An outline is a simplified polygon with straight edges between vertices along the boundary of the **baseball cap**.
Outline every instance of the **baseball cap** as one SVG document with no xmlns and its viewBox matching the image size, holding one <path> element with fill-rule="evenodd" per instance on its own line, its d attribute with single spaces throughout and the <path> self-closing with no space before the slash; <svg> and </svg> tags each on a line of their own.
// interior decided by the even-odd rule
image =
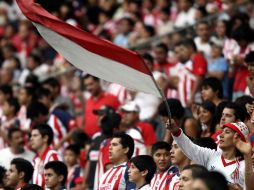
<svg viewBox="0 0 254 190">
<path fill-rule="evenodd" d="M 237 133 L 238 133 L 238 134 L 241 138 L 242 140 L 246 142 L 248 138 L 250 132 L 247 126 L 242 122 L 239 122 L 235 123 L 229 123 L 224 125 L 223 128 L 227 127 L 231 129 Z"/>
<path fill-rule="evenodd" d="M 140 112 L 140 107 L 133 101 L 129 101 L 129 102 L 122 106 L 121 109 L 124 113 L 124 111 L 127 112 Z"/>
<path fill-rule="evenodd" d="M 104 115 L 112 113 L 115 113 L 115 109 L 113 107 L 106 105 L 101 106 L 99 109 L 94 109 L 93 112 L 93 114 L 98 115 Z"/>
</svg>

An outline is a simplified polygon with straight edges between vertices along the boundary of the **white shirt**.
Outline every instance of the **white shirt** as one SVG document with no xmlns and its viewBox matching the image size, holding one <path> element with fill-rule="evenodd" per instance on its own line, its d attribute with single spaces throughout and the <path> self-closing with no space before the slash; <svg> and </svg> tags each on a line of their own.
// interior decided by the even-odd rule
<svg viewBox="0 0 254 190">
<path fill-rule="evenodd" d="M 200 37 L 196 37 L 194 40 L 195 43 L 197 47 L 198 52 L 199 51 L 204 53 L 202 54 L 204 54 L 206 58 L 210 58 L 211 52 L 211 44 L 210 46 L 209 42 L 205 43 L 202 43 Z"/>
<path fill-rule="evenodd" d="M 133 157 L 136 156 L 141 155 L 145 155 L 147 154 L 146 149 L 142 135 L 140 131 L 138 130 L 140 129 L 134 128 L 129 128 L 126 132 L 126 134 L 130 135 L 133 138 L 134 142 L 134 150 Z"/>
<path fill-rule="evenodd" d="M 13 159 L 16 158 L 20 157 L 25 159 L 32 163 L 33 159 L 35 155 L 32 151 L 28 150 L 25 149 L 23 153 L 19 154 L 14 154 L 12 153 L 10 148 L 8 147 L 9 148 L 5 148 L 0 151 L 0 165 L 6 168 L 7 169 L 11 168 L 10 167 L 10 164 Z"/>
<path fill-rule="evenodd" d="M 217 171 L 223 174 L 226 178 L 228 182 L 233 183 L 237 183 L 242 187 L 246 186 L 245 185 L 244 172 L 245 167 L 244 160 L 240 161 L 232 160 L 234 161 L 225 160 L 222 155 L 222 151 L 218 151 L 207 148 L 201 147 L 195 144 L 182 132 L 181 133 L 178 137 L 174 136 L 173 137 L 174 139 L 178 145 L 183 151 L 186 156 L 193 161 L 198 164 L 205 166 L 208 170 L 213 171 Z M 236 174 L 235 171 L 238 166 L 239 171 L 237 177 L 233 174 Z"/>
<path fill-rule="evenodd" d="M 136 190 L 152 190 L 152 189 L 149 184 L 147 184 L 138 189 Z"/>
</svg>

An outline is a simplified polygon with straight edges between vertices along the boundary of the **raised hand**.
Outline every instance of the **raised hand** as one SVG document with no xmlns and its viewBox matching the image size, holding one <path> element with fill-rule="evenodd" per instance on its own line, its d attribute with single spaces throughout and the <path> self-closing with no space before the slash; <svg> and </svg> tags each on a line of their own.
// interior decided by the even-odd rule
<svg viewBox="0 0 254 190">
<path fill-rule="evenodd" d="M 172 133 L 174 133 L 178 131 L 179 129 L 179 128 L 176 123 L 173 119 L 170 120 L 169 118 L 166 123 L 166 129 L 170 131 Z"/>
<path fill-rule="evenodd" d="M 233 142 L 235 146 L 242 154 L 246 155 L 251 154 L 252 148 L 250 142 L 245 142 L 240 139 L 236 133 L 233 138 Z"/>
</svg>

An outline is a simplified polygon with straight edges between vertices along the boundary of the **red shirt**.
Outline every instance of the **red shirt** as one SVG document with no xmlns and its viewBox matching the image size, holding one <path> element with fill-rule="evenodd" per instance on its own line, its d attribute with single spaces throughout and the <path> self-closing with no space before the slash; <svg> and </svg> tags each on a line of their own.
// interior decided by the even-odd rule
<svg viewBox="0 0 254 190">
<path fill-rule="evenodd" d="M 157 140 L 156 137 L 155 132 L 153 128 L 153 126 L 148 123 L 144 122 L 139 122 L 138 124 L 137 122 L 137 127 L 140 129 L 142 136 L 144 140 L 144 144 L 147 146 L 153 145 Z"/>
<path fill-rule="evenodd" d="M 203 55 L 201 53 L 197 53 L 192 56 L 193 68 L 193 74 L 197 76 L 204 76 L 207 72 L 207 62 Z"/>
<path fill-rule="evenodd" d="M 84 115 L 85 120 L 84 131 L 91 137 L 97 132 L 101 131 L 100 130 L 99 125 L 98 127 L 97 115 L 93 114 L 93 110 L 95 109 L 99 109 L 101 106 L 106 105 L 111 106 L 117 110 L 120 104 L 117 97 L 111 94 L 104 92 L 97 98 L 91 97 L 87 100 L 85 108 L 85 117 Z"/>
</svg>

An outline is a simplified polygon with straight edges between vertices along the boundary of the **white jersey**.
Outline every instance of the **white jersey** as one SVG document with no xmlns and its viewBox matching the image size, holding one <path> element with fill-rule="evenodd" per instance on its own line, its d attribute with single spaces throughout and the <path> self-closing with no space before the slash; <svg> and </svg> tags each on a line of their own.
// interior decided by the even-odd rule
<svg viewBox="0 0 254 190">
<path fill-rule="evenodd" d="M 146 149 L 142 135 L 138 128 L 129 128 L 126 132 L 126 134 L 130 135 L 133 138 L 134 142 L 134 150 L 133 157 L 136 156 L 141 155 L 145 155 L 147 154 Z"/>
<path fill-rule="evenodd" d="M 33 178 L 33 183 L 38 185 L 44 188 L 45 186 L 44 171 L 44 167 L 47 163 L 51 161 L 55 161 L 62 160 L 58 154 L 55 150 L 52 150 L 48 147 L 43 153 L 39 158 L 39 156 L 35 157 L 35 158 L 33 162 L 34 169 Z"/>
<path fill-rule="evenodd" d="M 156 173 L 150 183 L 150 185 L 152 189 L 153 190 L 163 190 L 167 187 L 171 185 L 170 184 L 172 180 L 173 177 L 178 173 L 178 169 L 176 167 L 172 166 L 164 172 L 162 173 Z"/>
<path fill-rule="evenodd" d="M 127 165 L 128 164 L 124 163 L 123 164 L 116 166 L 113 167 L 106 172 L 102 177 L 99 182 L 99 186 L 98 190 L 125 190 L 126 188 L 126 184 L 125 175 L 124 177 L 127 167 Z"/>
<path fill-rule="evenodd" d="M 178 145 L 183 151 L 186 156 L 193 161 L 198 164 L 205 166 L 208 170 L 213 171 L 217 171 L 223 174 L 226 178 L 228 182 L 232 183 L 236 183 L 243 187 L 245 186 L 244 171 L 244 169 L 245 165 L 243 160 L 236 159 L 234 160 L 228 161 L 230 160 L 225 160 L 222 154 L 221 150 L 216 151 L 208 148 L 201 147 L 195 144 L 181 131 L 181 133 L 178 137 L 174 136 L 173 137 L 176 142 Z"/>
<path fill-rule="evenodd" d="M 147 184 L 137 189 L 138 190 L 152 190 L 152 189 L 149 184 Z"/>
</svg>

